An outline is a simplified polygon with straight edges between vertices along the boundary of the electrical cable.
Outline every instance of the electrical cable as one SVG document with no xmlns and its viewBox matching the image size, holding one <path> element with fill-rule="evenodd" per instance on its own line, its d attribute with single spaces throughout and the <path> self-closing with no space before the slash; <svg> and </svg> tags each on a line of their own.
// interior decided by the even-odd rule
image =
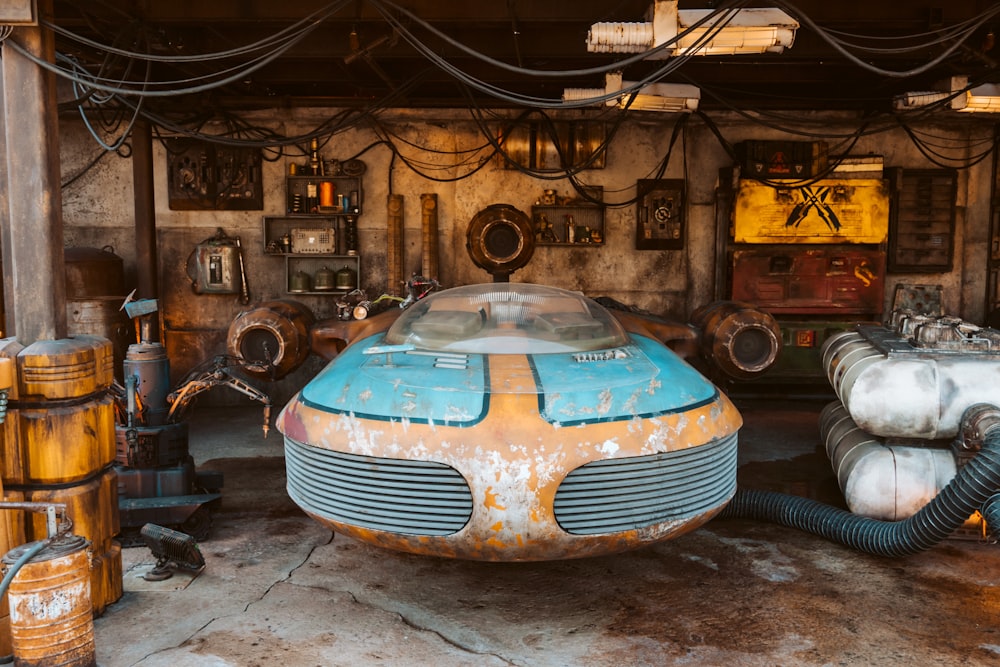
<svg viewBox="0 0 1000 667">
<path fill-rule="evenodd" d="M 71 40 L 109 54 L 120 55 L 133 59 L 167 63 L 186 62 L 200 62 L 238 57 L 293 40 L 298 38 L 297 31 L 313 24 L 324 21 L 348 4 L 350 0 L 338 0 L 310 14 L 293 24 L 262 40 L 225 51 L 179 56 L 165 56 L 127 50 L 106 45 L 84 37 L 44 19 L 40 21 L 41 25 Z"/>
<path fill-rule="evenodd" d="M 429 32 L 472 57 L 499 68 L 518 74 L 529 76 L 560 78 L 605 74 L 648 59 L 652 56 L 675 45 L 682 39 L 722 14 L 727 14 L 720 26 L 713 23 L 711 29 L 717 31 L 731 20 L 737 10 L 750 4 L 747 0 L 729 0 L 669 40 L 638 54 L 621 59 L 611 64 L 589 68 L 559 71 L 531 69 L 513 65 L 490 57 L 471 48 L 443 33 L 408 10 L 389 0 L 369 0 L 389 22 L 401 28 L 401 34 L 412 35 L 407 29 L 386 10 L 387 6 L 406 17 Z"/>
<path fill-rule="evenodd" d="M 786 10 L 814 31 L 840 54 L 854 64 L 861 68 L 889 78 L 910 78 L 926 72 L 941 64 L 967 41 L 974 31 L 1000 13 L 1000 5 L 996 5 L 979 16 L 964 32 L 964 38 L 956 41 L 939 55 L 920 66 L 903 71 L 889 70 L 873 65 L 854 55 L 843 45 L 841 41 L 830 34 L 792 4 L 784 0 L 773 0 L 776 5 Z"/>
<path fill-rule="evenodd" d="M 401 22 L 386 11 L 383 16 L 406 41 L 440 69 L 463 83 L 492 97 L 514 104 L 539 108 L 580 108 L 618 98 L 625 94 L 636 92 L 646 85 L 660 80 L 683 65 L 702 47 L 710 43 L 715 37 L 735 15 L 735 10 L 724 9 L 712 13 L 676 37 L 681 38 L 720 13 L 729 11 L 723 20 L 715 23 L 690 47 L 681 55 L 667 60 L 665 65 L 636 82 L 632 82 L 622 90 L 584 99 L 569 101 L 558 99 L 534 97 L 510 92 L 471 76 L 441 57 L 407 30 Z M 634 57 L 618 61 L 614 64 L 592 70 L 597 73 L 607 73 L 621 68 L 622 64 L 633 61 Z M 578 69 L 553 73 L 562 78 L 579 74 Z M 380 6 L 380 0 L 370 0 L 375 6 Z"/>
</svg>

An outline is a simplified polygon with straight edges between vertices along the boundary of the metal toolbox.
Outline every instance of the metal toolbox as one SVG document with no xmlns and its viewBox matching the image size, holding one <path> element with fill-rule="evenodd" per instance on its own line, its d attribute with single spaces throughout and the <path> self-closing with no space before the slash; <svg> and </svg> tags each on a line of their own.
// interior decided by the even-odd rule
<svg viewBox="0 0 1000 667">
<path fill-rule="evenodd" d="M 883 291 L 885 278 L 886 254 L 880 250 L 847 245 L 808 247 L 772 245 L 737 249 L 733 251 L 731 299 L 752 303 L 772 313 L 797 314 L 880 314 L 883 309 Z"/>
</svg>

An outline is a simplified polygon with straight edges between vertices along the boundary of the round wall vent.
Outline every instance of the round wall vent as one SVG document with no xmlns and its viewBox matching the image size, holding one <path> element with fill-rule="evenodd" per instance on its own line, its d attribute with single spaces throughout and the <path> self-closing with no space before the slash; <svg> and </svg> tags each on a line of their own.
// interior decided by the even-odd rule
<svg viewBox="0 0 1000 667">
<path fill-rule="evenodd" d="M 535 245 L 534 234 L 530 218 L 517 208 L 506 204 L 494 204 L 476 214 L 470 222 L 467 232 L 467 249 L 474 263 L 491 274 L 495 281 L 504 282 L 508 280 L 511 273 L 527 264 L 533 253 Z"/>
</svg>

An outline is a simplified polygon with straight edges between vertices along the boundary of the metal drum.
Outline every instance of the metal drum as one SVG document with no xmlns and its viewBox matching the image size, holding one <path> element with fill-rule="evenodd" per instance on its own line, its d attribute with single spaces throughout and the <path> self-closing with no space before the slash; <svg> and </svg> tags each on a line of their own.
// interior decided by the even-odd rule
<svg viewBox="0 0 1000 667">
<path fill-rule="evenodd" d="M 65 249 L 66 293 L 68 299 L 86 299 L 98 297 L 119 297 L 122 301 L 126 292 L 122 258 L 116 255 L 109 245 L 101 249 L 86 247 L 70 247 Z"/>
<path fill-rule="evenodd" d="M 29 559 L 12 578 L 8 591 L 14 664 L 23 667 L 39 665 L 50 667 L 90 667 L 96 665 L 90 574 L 86 540 L 76 535 L 65 535 L 55 540 Z M 5 571 L 34 546 L 36 542 L 20 546 L 8 552 L 2 559 Z"/>
<path fill-rule="evenodd" d="M 242 369 L 251 375 L 275 380 L 283 377 L 300 366 L 310 354 L 309 331 L 314 322 L 314 317 L 310 309 L 300 302 L 289 300 L 277 300 L 264 303 L 239 315 L 230 325 L 227 337 L 227 351 L 232 355 L 250 363 Z"/>
<path fill-rule="evenodd" d="M 773 365 L 781 351 L 783 343 L 779 326 L 772 316 L 750 304 L 736 301 L 718 301 L 696 310 L 691 317 L 691 323 L 702 331 L 702 354 L 729 377 L 741 379 L 752 378 L 764 372 Z"/>
<path fill-rule="evenodd" d="M 131 337 L 131 323 L 121 310 L 126 292 L 122 258 L 116 255 L 110 245 L 103 248 L 73 247 L 65 249 L 67 331 L 71 335 L 87 334 L 106 338 L 112 341 L 116 376 L 121 380 L 120 368 Z"/>
<path fill-rule="evenodd" d="M 62 484 L 87 480 L 102 471 L 115 460 L 114 408 L 112 398 L 107 392 L 112 380 L 111 345 L 107 339 L 90 336 L 80 336 L 73 339 L 52 341 L 38 341 L 23 349 L 12 343 L 1 350 L 4 356 L 16 355 L 18 380 L 11 392 L 8 417 L 4 425 L 4 450 L 2 460 L 2 477 L 5 485 Z"/>
<path fill-rule="evenodd" d="M 84 334 L 103 337 L 111 341 L 114 361 L 115 375 L 121 381 L 121 370 L 127 349 L 133 338 L 131 324 L 121 308 L 125 297 L 119 296 L 100 296 L 84 299 L 67 299 L 66 305 L 67 317 L 67 332 L 73 336 Z"/>
<path fill-rule="evenodd" d="M 106 605 L 117 601 L 122 595 L 122 574 L 120 546 L 114 539 L 120 530 L 118 505 L 119 489 L 119 480 L 114 467 L 109 467 L 97 475 L 85 481 L 69 485 L 9 487 L 4 490 L 3 501 L 12 502 L 60 503 L 66 505 L 68 516 L 73 517 L 73 531 L 89 542 L 93 553 L 91 567 L 92 602 L 95 614 L 102 613 Z M 24 538 L 21 542 L 42 539 L 47 536 L 44 516 L 39 513 L 25 515 Z"/>
</svg>

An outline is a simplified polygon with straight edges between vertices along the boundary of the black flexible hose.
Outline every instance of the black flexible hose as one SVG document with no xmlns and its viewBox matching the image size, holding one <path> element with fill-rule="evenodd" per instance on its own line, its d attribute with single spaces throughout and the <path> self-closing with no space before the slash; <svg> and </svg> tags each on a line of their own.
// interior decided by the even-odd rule
<svg viewBox="0 0 1000 667">
<path fill-rule="evenodd" d="M 983 505 L 980 511 L 989 531 L 991 538 L 995 540 L 1000 538 L 1000 492 L 991 496 Z"/>
<path fill-rule="evenodd" d="M 873 555 L 894 557 L 911 555 L 930 548 L 950 535 L 989 500 L 988 507 L 1000 529 L 1000 499 L 994 500 L 1000 490 L 1000 428 L 992 428 L 985 436 L 980 452 L 964 466 L 946 487 L 916 514 L 898 522 L 882 521 L 862 516 L 808 499 L 781 493 L 740 489 L 719 516 L 723 518 L 747 518 L 768 521 L 808 532 Z"/>
</svg>

